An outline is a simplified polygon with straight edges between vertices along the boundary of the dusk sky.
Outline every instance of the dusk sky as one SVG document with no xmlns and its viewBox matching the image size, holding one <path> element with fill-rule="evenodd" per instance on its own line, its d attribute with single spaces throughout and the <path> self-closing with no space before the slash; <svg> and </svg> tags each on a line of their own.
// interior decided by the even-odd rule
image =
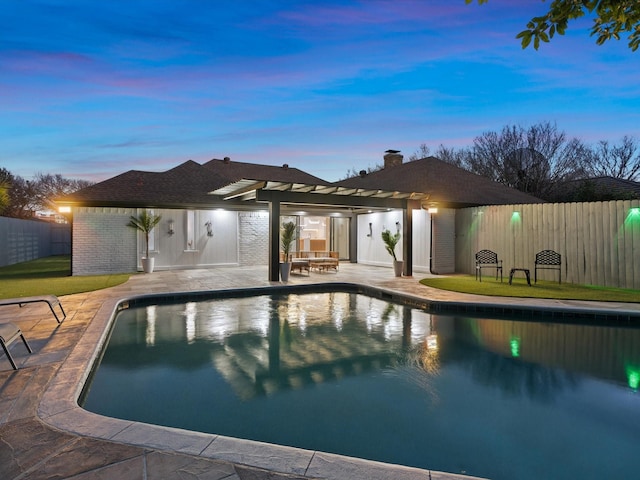
<svg viewBox="0 0 640 480">
<path fill-rule="evenodd" d="M 542 122 L 555 122 L 559 129 L 590 144 L 602 140 L 619 141 L 624 134 L 640 138 L 640 52 L 631 52 L 625 39 L 598 46 L 589 34 L 590 19 L 571 23 L 566 36 L 557 36 L 548 44 L 523 50 L 515 38 L 531 17 L 545 13 L 550 3 L 537 0 L 490 0 L 486 5 L 466 5 L 464 0 L 256 1 L 141 0 L 104 2 L 89 0 L 0 0 L 0 166 L 29 180 L 36 172 L 58 174 L 68 178 L 99 181 L 132 169 L 162 172 L 190 159 L 200 163 L 227 156 L 233 160 L 296 167 L 333 182 L 352 169 L 359 170 L 381 163 L 384 150 L 397 149 L 409 157 L 423 142 L 433 150 L 439 146 L 470 146 L 476 136 L 514 124 L 525 127 Z"/>
</svg>

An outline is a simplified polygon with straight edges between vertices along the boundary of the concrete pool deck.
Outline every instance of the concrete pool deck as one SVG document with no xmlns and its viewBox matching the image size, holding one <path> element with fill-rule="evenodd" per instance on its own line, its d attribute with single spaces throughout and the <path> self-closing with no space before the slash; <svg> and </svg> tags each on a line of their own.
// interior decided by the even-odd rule
<svg viewBox="0 0 640 480">
<path fill-rule="evenodd" d="M 77 405 L 77 399 L 106 335 L 107 326 L 118 303 L 123 299 L 146 294 L 269 286 L 266 267 L 227 267 L 223 268 L 155 272 L 150 275 L 133 275 L 128 282 L 119 286 L 92 292 L 60 297 L 68 318 L 59 326 L 46 305 L 13 306 L 0 308 L 0 322 L 13 322 L 21 328 L 34 351 L 30 356 L 21 342 L 15 342 L 10 350 L 20 370 L 13 371 L 5 355 L 0 355 L 0 479 L 72 478 L 80 480 L 117 478 L 122 480 L 184 478 L 257 480 L 296 479 L 419 479 L 448 480 L 468 478 L 462 475 L 387 465 L 313 451 L 284 447 L 109 418 L 85 411 Z M 330 272 L 292 275 L 289 284 L 300 284 L 334 282 L 359 283 L 432 301 L 466 304 L 471 308 L 500 305 L 504 309 L 525 307 L 540 310 L 560 308 L 586 312 L 607 311 L 623 317 L 640 315 L 640 304 L 485 297 L 437 290 L 419 284 L 418 280 L 429 275 L 417 273 L 414 277 L 394 278 L 392 269 L 343 263 L 338 273 Z"/>
</svg>

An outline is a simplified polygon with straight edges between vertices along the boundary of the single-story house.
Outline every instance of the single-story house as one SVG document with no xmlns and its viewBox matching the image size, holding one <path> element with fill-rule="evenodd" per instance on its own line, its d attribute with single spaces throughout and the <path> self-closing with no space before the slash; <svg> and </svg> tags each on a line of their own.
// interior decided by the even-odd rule
<svg viewBox="0 0 640 480">
<path fill-rule="evenodd" d="M 281 167 L 214 159 L 202 164 L 190 160 L 164 172 L 129 171 L 58 199 L 57 203 L 72 215 L 72 275 L 126 272 L 140 270 L 145 238 L 127 225 L 130 217 L 145 208 L 163 217 L 152 233 L 149 244 L 157 269 L 205 268 L 226 265 L 269 265 L 269 280 L 278 281 L 280 225 L 285 221 L 294 221 L 297 227 L 296 251 L 337 251 L 342 260 L 366 264 L 391 266 L 391 260 L 384 248 L 380 233 L 386 229 L 402 232 L 400 256 L 404 261 L 404 275 L 411 275 L 413 270 L 452 273 L 455 268 L 455 209 L 472 206 L 537 203 L 541 200 L 431 157 L 405 163 L 400 152 L 389 150 L 384 157 L 385 165 L 381 170 L 336 182 L 328 182 L 286 164 Z"/>
</svg>

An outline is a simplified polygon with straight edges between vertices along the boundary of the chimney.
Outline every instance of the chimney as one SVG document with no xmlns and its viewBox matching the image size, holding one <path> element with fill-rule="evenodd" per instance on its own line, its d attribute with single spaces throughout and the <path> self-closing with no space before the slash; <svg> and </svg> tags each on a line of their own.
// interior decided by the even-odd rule
<svg viewBox="0 0 640 480">
<path fill-rule="evenodd" d="M 289 165 L 285 163 L 285 164 L 282 165 L 282 167 L 284 170 L 288 170 L 289 166 Z"/>
<path fill-rule="evenodd" d="M 397 150 L 386 150 L 384 157 L 384 168 L 394 167 L 395 166 L 402 165 L 403 161 L 403 155 Z"/>
<path fill-rule="evenodd" d="M 229 164 L 231 160 L 230 161 L 230 157 L 225 157 L 224 156 L 223 161 L 225 164 Z"/>
</svg>

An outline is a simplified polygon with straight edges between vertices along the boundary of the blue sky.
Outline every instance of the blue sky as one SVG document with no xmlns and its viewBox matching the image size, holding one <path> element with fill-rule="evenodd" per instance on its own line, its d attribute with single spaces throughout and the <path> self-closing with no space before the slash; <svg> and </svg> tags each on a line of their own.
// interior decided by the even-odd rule
<svg viewBox="0 0 640 480">
<path fill-rule="evenodd" d="M 286 163 L 333 182 L 352 169 L 360 170 L 381 162 L 384 150 L 397 149 L 409 157 L 423 142 L 434 149 L 439 145 L 467 147 L 481 133 L 516 124 L 526 126 L 545 121 L 555 122 L 559 129 L 590 144 L 602 140 L 618 141 L 624 135 L 640 136 L 640 52 L 631 53 L 624 40 L 596 46 L 587 20 L 571 24 L 566 36 L 558 36 L 538 50 L 522 50 L 515 36 L 532 16 L 544 13 L 549 3 L 538 0 L 491 0 L 483 6 L 452 0 L 270 1 L 223 2 L 198 0 L 141 0 L 106 2 L 87 0 L 0 0 L 0 166 L 27 179 L 39 171 L 98 182 L 131 169 L 163 171 L 190 159 L 200 162 L 228 156 L 233 160 L 278 165 Z"/>
</svg>

